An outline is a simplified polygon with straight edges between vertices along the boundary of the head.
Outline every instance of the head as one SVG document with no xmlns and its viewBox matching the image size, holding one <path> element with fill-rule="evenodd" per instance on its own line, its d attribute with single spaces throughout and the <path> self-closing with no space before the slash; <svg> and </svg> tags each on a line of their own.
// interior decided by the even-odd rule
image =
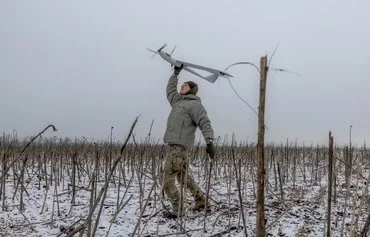
<svg viewBox="0 0 370 237">
<path fill-rule="evenodd" d="M 191 81 L 186 81 L 188 82 L 183 82 L 185 83 L 181 86 L 180 93 L 180 94 L 185 95 L 189 94 L 196 95 L 198 91 L 198 86 L 195 82 Z"/>
</svg>

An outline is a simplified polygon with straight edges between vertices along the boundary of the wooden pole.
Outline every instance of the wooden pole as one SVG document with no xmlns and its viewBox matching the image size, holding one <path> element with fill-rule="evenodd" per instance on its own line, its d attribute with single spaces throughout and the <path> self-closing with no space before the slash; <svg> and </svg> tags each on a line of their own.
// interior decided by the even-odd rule
<svg viewBox="0 0 370 237">
<path fill-rule="evenodd" d="M 333 136 L 332 138 L 331 133 L 329 130 L 329 148 L 328 157 L 329 161 L 328 170 L 328 190 L 327 209 L 327 231 L 326 236 L 329 237 L 331 236 L 331 212 L 332 193 L 333 175 Z"/>
<path fill-rule="evenodd" d="M 264 119 L 265 105 L 265 100 L 266 84 L 268 67 L 267 66 L 267 55 L 260 58 L 260 88 L 258 116 L 258 132 L 257 155 L 258 159 L 257 172 L 257 181 L 258 185 L 257 190 L 257 209 L 256 232 L 256 237 L 265 237 L 265 221 L 264 198 L 265 178 L 264 155 L 264 143 L 265 123 Z"/>
</svg>

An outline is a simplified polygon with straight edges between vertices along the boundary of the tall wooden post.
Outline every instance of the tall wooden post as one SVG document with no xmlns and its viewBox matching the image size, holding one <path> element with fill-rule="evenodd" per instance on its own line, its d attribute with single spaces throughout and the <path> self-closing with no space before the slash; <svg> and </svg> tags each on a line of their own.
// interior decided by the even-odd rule
<svg viewBox="0 0 370 237">
<path fill-rule="evenodd" d="M 258 159 L 257 172 L 257 180 L 258 184 L 257 191 L 257 210 L 256 233 L 256 237 L 265 237 L 265 222 L 264 199 L 265 178 L 264 151 L 264 145 L 265 123 L 264 115 L 265 109 L 265 102 L 266 84 L 268 68 L 267 65 L 267 55 L 260 58 L 260 93 L 259 98 L 258 121 L 258 132 L 257 155 Z"/>
<path fill-rule="evenodd" d="M 328 168 L 328 190 L 327 209 L 327 231 L 326 236 L 329 237 L 331 236 L 331 207 L 332 197 L 333 177 L 333 138 L 331 135 L 331 131 L 329 131 L 329 141 L 328 160 L 329 163 Z"/>
</svg>

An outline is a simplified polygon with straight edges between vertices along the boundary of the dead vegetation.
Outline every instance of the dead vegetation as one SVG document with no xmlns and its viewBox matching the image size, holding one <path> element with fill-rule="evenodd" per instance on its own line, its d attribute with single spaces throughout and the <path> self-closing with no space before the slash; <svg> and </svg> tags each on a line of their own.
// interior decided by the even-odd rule
<svg viewBox="0 0 370 237">
<path fill-rule="evenodd" d="M 198 143 L 193 149 L 189 158 L 195 179 L 206 193 L 209 174 L 211 175 L 209 193 L 212 212 L 208 214 L 191 212 L 193 203 L 189 195 L 185 195 L 184 202 L 186 214 L 182 219 L 172 219 L 166 215 L 169 205 L 162 193 L 160 174 L 163 165 L 166 147 L 159 142 L 151 139 L 150 135 L 140 144 L 130 139 L 136 120 L 124 142 L 112 141 L 90 142 L 84 139 L 47 139 L 37 136 L 34 140 L 29 139 L 19 140 L 15 135 L 2 135 L 0 142 L 0 236 L 27 234 L 33 236 L 169 236 L 220 236 L 229 233 L 233 236 L 254 236 L 256 223 L 257 172 L 257 149 L 254 144 L 217 139 L 217 153 L 210 173 L 210 163 L 202 145 Z M 328 181 L 328 146 L 304 146 L 287 140 L 284 144 L 269 144 L 265 150 L 265 224 L 267 236 L 315 236 L 325 234 L 327 221 Z M 368 185 L 370 177 L 370 153 L 364 144 L 362 147 L 333 147 L 332 191 L 330 228 L 332 235 L 359 236 L 367 236 L 370 227 Z"/>
</svg>

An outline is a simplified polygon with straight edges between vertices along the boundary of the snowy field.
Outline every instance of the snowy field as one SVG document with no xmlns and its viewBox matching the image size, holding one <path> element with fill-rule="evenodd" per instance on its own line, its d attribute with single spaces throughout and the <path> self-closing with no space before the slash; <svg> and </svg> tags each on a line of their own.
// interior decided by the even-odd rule
<svg viewBox="0 0 370 237">
<path fill-rule="evenodd" d="M 89 145 L 64 144 L 36 144 L 20 156 L 15 150 L 3 148 L 1 154 L 1 183 L 0 236 L 68 236 L 93 233 L 97 236 L 242 236 L 253 236 L 256 222 L 256 147 L 246 145 L 235 148 L 225 146 L 219 148 L 211 173 L 210 200 L 212 211 L 207 214 L 192 211 L 193 199 L 188 193 L 185 200 L 186 214 L 183 218 L 173 219 L 165 211 L 170 207 L 168 200 L 162 195 L 160 182 L 153 183 L 164 163 L 165 147 L 133 144 L 127 147 L 120 156 L 119 147 L 111 147 L 107 144 Z M 328 162 L 327 147 L 300 147 L 293 144 L 266 148 L 266 184 L 265 195 L 266 231 L 268 236 L 323 236 L 326 232 L 328 185 Z M 361 233 L 369 213 L 370 198 L 368 194 L 369 168 L 370 163 L 368 150 L 361 148 L 356 149 L 351 153 L 344 148 L 335 148 L 334 153 L 336 160 L 335 164 L 331 216 L 331 228 L 332 236 L 340 236 L 343 227 L 344 236 L 353 236 Z M 206 192 L 210 164 L 202 148 L 193 150 L 189 157 L 192 173 L 199 186 Z M 110 180 L 108 190 L 104 199 L 104 192 L 99 196 L 115 160 L 118 161 Z M 352 157 L 352 169 L 344 165 L 348 160 Z M 345 180 L 346 173 L 349 178 L 348 187 Z M 91 222 L 87 221 L 90 213 L 92 215 Z"/>
</svg>

